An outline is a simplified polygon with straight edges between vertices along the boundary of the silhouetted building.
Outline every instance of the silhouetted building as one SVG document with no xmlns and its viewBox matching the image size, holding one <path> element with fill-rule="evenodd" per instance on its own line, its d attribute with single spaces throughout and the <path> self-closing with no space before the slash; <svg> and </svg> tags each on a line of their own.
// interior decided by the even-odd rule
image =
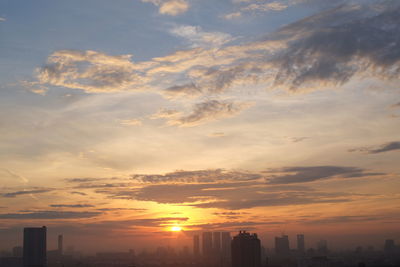
<svg viewBox="0 0 400 267">
<path fill-rule="evenodd" d="M 196 257 L 197 256 L 200 254 L 200 240 L 198 235 L 194 235 L 193 238 L 193 253 Z"/>
<path fill-rule="evenodd" d="M 60 256 L 63 255 L 63 235 L 58 235 L 58 251 Z"/>
<path fill-rule="evenodd" d="M 46 251 L 46 227 L 44 226 L 40 228 L 24 228 L 23 251 L 23 267 L 43 267 L 47 266 Z"/>
<path fill-rule="evenodd" d="M 12 249 L 12 253 L 13 257 L 15 257 L 22 258 L 23 254 L 23 248 L 21 246 L 17 246 Z"/>
<path fill-rule="evenodd" d="M 317 247 L 317 252 L 321 254 L 327 254 L 328 252 L 328 245 L 326 240 L 320 240 L 319 242 L 318 240 Z"/>
<path fill-rule="evenodd" d="M 286 256 L 288 256 L 290 253 L 289 240 L 287 235 L 282 235 L 282 237 L 275 237 L 275 251 L 277 255 Z"/>
<path fill-rule="evenodd" d="M 298 234 L 297 237 L 297 251 L 300 253 L 304 253 L 305 251 L 305 242 L 304 235 L 302 234 Z"/>
<path fill-rule="evenodd" d="M 244 231 L 240 231 L 238 235 L 234 237 L 231 243 L 232 267 L 261 267 L 261 245 L 260 241 L 257 236 L 257 234 L 251 234 Z"/>
<path fill-rule="evenodd" d="M 202 252 L 204 256 L 211 256 L 213 253 L 212 234 L 212 232 L 204 232 L 202 235 Z"/>
<path fill-rule="evenodd" d="M 395 241 L 391 239 L 387 239 L 386 241 L 385 239 L 384 250 L 387 253 L 392 253 L 394 252 L 396 248 Z"/>
<path fill-rule="evenodd" d="M 229 232 L 222 232 L 221 235 L 221 251 L 223 256 L 226 257 L 230 257 L 231 253 L 231 240 L 232 240 Z"/>
<path fill-rule="evenodd" d="M 213 250 L 215 254 L 219 254 L 221 251 L 221 232 L 213 232 Z"/>
</svg>

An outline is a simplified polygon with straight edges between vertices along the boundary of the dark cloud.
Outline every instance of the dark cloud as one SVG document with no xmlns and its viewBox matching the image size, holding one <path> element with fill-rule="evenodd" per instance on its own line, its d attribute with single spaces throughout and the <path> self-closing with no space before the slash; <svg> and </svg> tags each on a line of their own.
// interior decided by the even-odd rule
<svg viewBox="0 0 400 267">
<path fill-rule="evenodd" d="M 74 191 L 70 193 L 72 194 L 84 196 L 88 195 L 87 194 L 82 192 Z"/>
<path fill-rule="evenodd" d="M 93 205 L 85 204 L 53 204 L 51 205 L 50 206 L 50 207 L 59 208 L 66 208 L 64 207 L 71 208 L 87 208 L 94 207 Z"/>
<path fill-rule="evenodd" d="M 32 190 L 27 190 L 11 192 L 7 193 L 2 193 L 1 196 L 7 198 L 12 198 L 23 195 L 36 194 L 40 194 L 50 192 L 56 190 L 54 189 L 30 189 Z"/>
<path fill-rule="evenodd" d="M 353 178 L 366 177 L 370 176 L 385 175 L 382 173 L 375 173 L 367 172 L 363 169 L 353 167 L 331 166 L 313 166 L 309 167 L 287 167 L 279 169 L 274 169 L 267 172 L 272 175 L 267 178 L 269 184 L 282 184 L 301 183 L 312 182 L 324 179 L 339 178 Z"/>
<path fill-rule="evenodd" d="M 231 181 L 245 181 L 256 180 L 262 178 L 260 174 L 248 172 L 240 171 L 227 171 L 223 169 L 214 169 L 210 170 L 206 170 L 186 171 L 181 170 L 169 173 L 163 175 L 153 174 L 137 174 L 131 175 L 132 179 L 137 180 L 144 183 L 168 183 L 173 182 L 192 183 L 197 182 L 202 183 L 222 181 L 230 180 Z"/>
<path fill-rule="evenodd" d="M 89 218 L 97 216 L 101 214 L 100 212 L 84 212 L 64 211 L 33 211 L 35 212 L 15 213 L 0 214 L 0 219 L 72 219 L 85 218 Z"/>
<path fill-rule="evenodd" d="M 349 150 L 349 152 L 362 152 L 370 154 L 377 154 L 392 151 L 396 150 L 400 150 L 400 143 L 399 141 L 396 141 L 392 142 L 386 143 L 378 147 L 370 147 L 354 148 Z"/>
<path fill-rule="evenodd" d="M 316 82 L 323 83 L 343 84 L 356 74 L 367 71 L 379 77 L 392 78 L 397 78 L 400 72 L 400 19 L 398 15 L 400 11 L 400 6 L 393 1 L 378 5 L 344 5 L 330 10 L 295 23 L 284 28 L 278 33 L 280 37 L 285 36 L 296 36 L 289 40 L 287 49 L 272 61 L 281 68 L 276 77 L 276 84 L 290 84 L 293 89 Z M 381 10 L 378 14 L 376 10 Z"/>
<path fill-rule="evenodd" d="M 239 113 L 251 105 L 248 103 L 243 103 L 227 101 L 211 100 L 207 100 L 209 101 L 202 102 L 195 105 L 193 109 L 189 114 L 168 119 L 168 124 L 173 125 L 183 126 L 187 127 L 194 126 L 201 124 L 205 122 L 216 120 L 222 118 L 231 117 Z"/>
<path fill-rule="evenodd" d="M 393 142 L 387 143 L 381 146 L 380 148 L 369 150 L 368 153 L 373 154 L 381 153 L 395 150 L 399 150 L 400 148 L 400 143 L 398 140 L 397 142 Z"/>
</svg>

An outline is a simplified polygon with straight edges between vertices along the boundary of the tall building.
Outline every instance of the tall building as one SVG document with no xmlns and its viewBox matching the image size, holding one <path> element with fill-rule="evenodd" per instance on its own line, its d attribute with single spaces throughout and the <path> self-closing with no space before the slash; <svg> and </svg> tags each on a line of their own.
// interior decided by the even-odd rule
<svg viewBox="0 0 400 267">
<path fill-rule="evenodd" d="M 44 226 L 40 228 L 24 228 L 23 247 L 23 267 L 47 267 L 46 246 L 46 227 Z"/>
<path fill-rule="evenodd" d="M 257 236 L 257 234 L 251 234 L 244 231 L 240 231 L 239 234 L 234 237 L 231 243 L 232 267 L 261 267 L 261 245 L 260 241 Z"/>
<path fill-rule="evenodd" d="M 194 235 L 193 238 L 193 253 L 196 257 L 197 256 L 200 254 L 200 240 L 198 235 Z"/>
<path fill-rule="evenodd" d="M 289 240 L 287 235 L 282 235 L 282 237 L 275 237 L 275 251 L 277 255 L 286 256 L 290 254 Z"/>
<path fill-rule="evenodd" d="M 304 253 L 305 251 L 305 242 L 304 235 L 302 234 L 298 234 L 297 237 L 297 251 L 300 253 Z"/>
<path fill-rule="evenodd" d="M 58 235 L 58 249 L 59 255 L 63 255 L 63 235 Z"/>
<path fill-rule="evenodd" d="M 231 253 L 231 236 L 229 232 L 222 232 L 221 235 L 221 248 L 222 256 L 226 257 L 224 258 L 230 257 Z"/>
<path fill-rule="evenodd" d="M 321 240 L 317 242 L 317 251 L 322 254 L 324 254 L 328 253 L 328 244 L 326 240 Z"/>
<path fill-rule="evenodd" d="M 215 254 L 219 254 L 221 251 L 221 232 L 213 232 L 213 250 Z"/>
<path fill-rule="evenodd" d="M 212 232 L 204 232 L 202 235 L 202 252 L 204 256 L 211 256 L 213 253 L 212 234 Z"/>
<path fill-rule="evenodd" d="M 394 252 L 396 247 L 395 242 L 395 241 L 391 239 L 387 239 L 386 241 L 385 239 L 384 250 L 387 253 L 392 253 Z"/>
</svg>

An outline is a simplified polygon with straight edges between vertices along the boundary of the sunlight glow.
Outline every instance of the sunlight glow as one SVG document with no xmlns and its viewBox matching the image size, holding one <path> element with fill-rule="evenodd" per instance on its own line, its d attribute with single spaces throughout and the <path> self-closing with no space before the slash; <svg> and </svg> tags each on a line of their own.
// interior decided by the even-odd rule
<svg viewBox="0 0 400 267">
<path fill-rule="evenodd" d="M 171 231 L 176 232 L 182 231 L 182 228 L 178 226 L 173 226 L 172 228 L 171 226 Z"/>
</svg>

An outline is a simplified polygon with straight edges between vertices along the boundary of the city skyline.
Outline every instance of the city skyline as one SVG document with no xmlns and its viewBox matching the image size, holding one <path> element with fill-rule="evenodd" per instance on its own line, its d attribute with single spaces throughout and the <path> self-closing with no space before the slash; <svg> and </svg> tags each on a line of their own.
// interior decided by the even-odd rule
<svg viewBox="0 0 400 267">
<path fill-rule="evenodd" d="M 387 239 L 400 240 L 400 93 L 399 89 L 400 59 L 400 2 L 395 0 L 121 0 L 86 0 L 50 1 L 0 0 L 0 224 L 1 250 L 20 245 L 22 228 L 47 226 L 52 248 L 57 249 L 57 237 L 61 232 L 76 249 L 91 252 L 113 248 L 120 250 L 132 248 L 132 244 L 142 247 L 192 245 L 193 234 L 201 238 L 203 233 L 237 232 L 243 230 L 256 233 L 265 247 L 274 248 L 276 237 L 288 236 L 291 247 L 302 241 L 298 234 L 304 234 L 306 247 L 327 239 L 329 248 L 353 248 L 360 244 L 382 247 Z M 222 249 L 222 234 L 221 243 L 213 245 Z"/>
</svg>

